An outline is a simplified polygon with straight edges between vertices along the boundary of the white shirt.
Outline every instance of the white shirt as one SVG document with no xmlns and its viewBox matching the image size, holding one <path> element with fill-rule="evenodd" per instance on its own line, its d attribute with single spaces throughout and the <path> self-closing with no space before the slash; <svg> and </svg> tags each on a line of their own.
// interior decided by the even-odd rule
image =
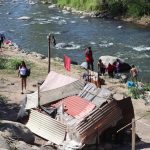
<svg viewBox="0 0 150 150">
<path fill-rule="evenodd" d="M 21 67 L 20 69 L 19 67 L 20 75 L 26 75 L 26 70 L 28 70 L 24 67 Z"/>
</svg>

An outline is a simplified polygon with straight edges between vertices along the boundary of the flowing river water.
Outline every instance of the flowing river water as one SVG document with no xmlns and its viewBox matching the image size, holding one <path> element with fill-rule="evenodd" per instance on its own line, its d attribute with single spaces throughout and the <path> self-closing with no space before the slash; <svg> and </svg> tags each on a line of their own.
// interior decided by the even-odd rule
<svg viewBox="0 0 150 150">
<path fill-rule="evenodd" d="M 91 46 L 93 51 L 95 67 L 97 62 L 98 58 L 103 55 L 110 55 L 119 57 L 125 60 L 127 63 L 136 65 L 140 71 L 141 80 L 150 81 L 150 29 L 144 28 L 123 22 L 120 21 L 108 20 L 96 18 L 85 17 L 81 15 L 62 10 L 57 8 L 49 7 L 49 5 L 29 3 L 23 0 L 4 0 L 0 2 L 0 31 L 4 31 L 6 38 L 12 41 L 27 51 L 35 51 L 39 53 L 43 54 L 47 56 L 48 47 L 48 43 L 47 36 L 50 33 L 54 35 L 57 43 L 56 47 L 51 49 L 51 53 L 52 57 L 58 57 L 63 58 L 63 55 L 66 54 L 71 57 L 72 60 L 80 63 L 85 61 L 84 50 L 87 46 Z"/>
</svg>

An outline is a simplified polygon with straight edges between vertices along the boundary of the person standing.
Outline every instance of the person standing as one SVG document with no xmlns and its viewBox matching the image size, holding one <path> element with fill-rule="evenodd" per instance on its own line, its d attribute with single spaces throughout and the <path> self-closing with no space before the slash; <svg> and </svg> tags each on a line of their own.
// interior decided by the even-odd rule
<svg viewBox="0 0 150 150">
<path fill-rule="evenodd" d="M 116 59 L 115 70 L 115 72 L 118 76 L 118 74 L 120 71 L 120 60 L 118 59 Z"/>
<path fill-rule="evenodd" d="M 98 73 L 100 76 L 100 74 L 104 75 L 105 73 L 106 68 L 101 59 L 100 58 L 97 64 L 98 69 Z"/>
<path fill-rule="evenodd" d="M 109 63 L 107 69 L 109 77 L 113 78 L 114 76 L 114 65 L 113 65 Z"/>
<path fill-rule="evenodd" d="M 138 72 L 137 67 L 136 69 L 135 65 L 132 65 L 130 71 L 131 76 L 132 80 L 137 82 Z"/>
<path fill-rule="evenodd" d="M 94 69 L 93 61 L 94 63 L 94 61 L 92 52 L 91 47 L 87 47 L 89 48 L 86 48 L 85 52 L 84 52 L 87 64 L 87 65 L 88 68 L 86 68 L 93 71 Z"/>
<path fill-rule="evenodd" d="M 21 86 L 22 90 L 21 94 L 24 94 L 23 91 L 24 88 L 26 91 L 26 87 L 27 83 L 26 85 L 27 79 L 27 73 L 28 67 L 27 69 L 26 65 L 24 61 L 22 61 L 20 67 L 19 65 L 18 77 L 20 74 L 21 82 Z"/>
<path fill-rule="evenodd" d="M 56 40 L 54 36 L 52 34 L 51 41 L 54 47 L 56 46 Z"/>
<path fill-rule="evenodd" d="M 2 51 L 2 45 L 4 44 L 5 36 L 3 33 L 0 33 L 0 51 Z"/>
</svg>

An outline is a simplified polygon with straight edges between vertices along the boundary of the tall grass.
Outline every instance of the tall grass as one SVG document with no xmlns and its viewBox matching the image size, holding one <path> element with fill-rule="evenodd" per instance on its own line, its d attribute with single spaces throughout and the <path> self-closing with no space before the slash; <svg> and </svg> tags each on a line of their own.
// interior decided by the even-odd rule
<svg viewBox="0 0 150 150">
<path fill-rule="evenodd" d="M 57 0 L 57 3 L 61 6 L 69 6 L 75 8 L 79 10 L 85 10 L 89 11 L 98 10 L 100 9 L 101 0 Z"/>
<path fill-rule="evenodd" d="M 2 57 L 0 57 L 0 69 L 8 69 L 15 70 L 19 68 L 16 68 L 20 65 L 22 60 L 17 58 Z M 27 65 L 31 66 L 33 64 L 31 62 L 27 62 Z"/>
</svg>

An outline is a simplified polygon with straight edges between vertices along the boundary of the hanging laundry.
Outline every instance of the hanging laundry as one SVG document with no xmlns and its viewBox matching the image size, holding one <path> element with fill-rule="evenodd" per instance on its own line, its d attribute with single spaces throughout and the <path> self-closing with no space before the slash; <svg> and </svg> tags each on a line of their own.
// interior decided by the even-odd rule
<svg viewBox="0 0 150 150">
<path fill-rule="evenodd" d="M 66 69 L 66 70 L 70 71 L 71 67 L 71 61 L 70 57 L 69 57 L 66 55 L 64 55 L 64 66 Z"/>
</svg>

